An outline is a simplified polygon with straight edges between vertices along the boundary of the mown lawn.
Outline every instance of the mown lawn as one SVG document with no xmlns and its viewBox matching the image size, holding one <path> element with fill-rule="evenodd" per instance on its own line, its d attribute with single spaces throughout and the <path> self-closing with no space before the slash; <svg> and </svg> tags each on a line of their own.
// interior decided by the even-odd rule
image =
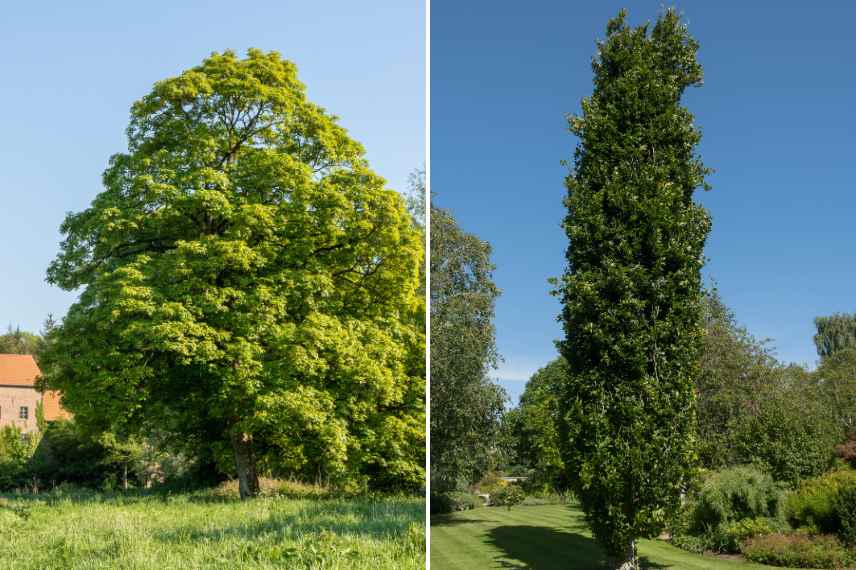
<svg viewBox="0 0 856 570">
<path fill-rule="evenodd" d="M 598 545 L 594 542 L 579 510 L 565 505 L 548 505 L 544 506 L 517 506 L 510 511 L 499 507 L 490 507 L 431 518 L 431 570 L 478 570 L 494 568 L 516 568 L 536 570 L 601 570 L 607 568 L 606 559 Z M 639 552 L 643 567 L 653 569 L 697 570 L 737 570 L 770 569 L 768 566 L 691 554 L 661 541 L 644 540 L 639 543 Z"/>
<path fill-rule="evenodd" d="M 420 498 L 357 498 L 349 499 L 264 497 L 246 502 L 209 493 L 169 495 L 106 495 L 91 493 L 64 495 L 0 496 L 0 567 L 4 570 L 66 570 L 271 569 L 275 568 L 320 569 L 422 570 L 425 566 L 424 501 Z"/>
</svg>

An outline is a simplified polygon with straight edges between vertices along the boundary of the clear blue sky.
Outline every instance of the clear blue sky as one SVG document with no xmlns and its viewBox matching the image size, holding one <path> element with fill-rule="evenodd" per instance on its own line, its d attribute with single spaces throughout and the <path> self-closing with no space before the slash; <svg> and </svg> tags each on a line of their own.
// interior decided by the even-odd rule
<svg viewBox="0 0 856 570">
<path fill-rule="evenodd" d="M 363 3 L 344 0 L 228 2 L 220 1 L 157 2 L 16 2 L 5 5 L 0 24 L 0 107 L 3 111 L 0 144 L 0 325 L 17 325 L 36 332 L 49 312 L 60 318 L 75 297 L 44 283 L 45 269 L 56 254 L 60 237 L 58 228 L 66 212 L 83 210 L 101 189 L 101 175 L 111 154 L 125 150 L 129 105 L 148 92 L 154 82 L 193 67 L 213 51 L 232 49 L 243 54 L 249 46 L 276 51 L 295 62 L 310 98 L 341 118 L 341 122 L 365 147 L 372 166 L 397 190 L 405 189 L 408 173 L 425 163 L 425 6 L 423 0 L 375 0 Z"/>
<path fill-rule="evenodd" d="M 706 251 L 709 261 L 704 274 L 715 277 L 725 301 L 755 336 L 772 338 L 780 359 L 814 366 L 813 320 L 816 315 L 856 311 L 856 106 L 856 73 L 854 68 L 856 4 L 848 2 L 703 2 L 699 0 L 676 3 L 701 46 L 699 58 L 705 70 L 705 86 L 687 91 L 684 101 L 704 133 L 700 152 L 706 164 L 717 171 L 710 179 L 714 189 L 699 196 L 714 220 Z M 561 228 L 564 168 L 558 161 L 571 158 L 577 140 L 566 131 L 565 113 L 579 113 L 580 98 L 591 93 L 591 62 L 596 39 L 604 37 L 606 21 L 626 6 L 631 25 L 655 19 L 662 2 L 507 2 L 431 0 L 431 179 L 437 205 L 451 209 L 463 227 L 493 244 L 497 284 L 503 291 L 496 313 L 498 347 L 506 361 L 495 374 L 516 399 L 530 374 L 555 356 L 553 341 L 560 336 L 557 301 L 548 296 L 548 277 L 562 274 L 566 241 Z"/>
</svg>

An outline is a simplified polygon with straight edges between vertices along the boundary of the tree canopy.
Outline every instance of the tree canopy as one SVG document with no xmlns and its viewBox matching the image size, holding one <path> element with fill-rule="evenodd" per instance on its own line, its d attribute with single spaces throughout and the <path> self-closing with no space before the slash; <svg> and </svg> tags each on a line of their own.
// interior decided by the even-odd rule
<svg viewBox="0 0 856 570">
<path fill-rule="evenodd" d="M 569 241 L 566 272 L 559 285 L 565 334 L 560 350 L 569 365 L 561 403 L 564 420 L 562 442 L 564 465 L 594 534 L 620 568 L 639 568 L 634 539 L 659 534 L 669 514 L 675 512 L 695 466 L 694 423 L 694 385 L 699 373 L 699 353 L 702 338 L 700 296 L 703 248 L 711 223 L 706 211 L 692 200 L 695 189 L 705 187 L 706 170 L 695 150 L 701 136 L 690 114 L 680 103 L 685 88 L 701 84 L 703 70 L 695 58 L 698 46 L 674 11 L 668 10 L 651 26 L 628 27 L 624 11 L 610 21 L 593 63 L 594 91 L 582 101 L 582 114 L 569 118 L 570 131 L 579 138 L 574 167 L 566 180 L 568 213 L 563 224 Z"/>
<path fill-rule="evenodd" d="M 277 54 L 251 50 L 243 60 L 231 51 L 213 54 L 196 67 L 159 83 L 132 107 L 127 152 L 113 155 L 103 177 L 104 189 L 86 210 L 68 215 L 61 227 L 65 241 L 48 271 L 49 281 L 67 290 L 80 290 L 80 297 L 53 333 L 44 367 L 46 385 L 63 393 L 63 403 L 82 424 L 129 433 L 157 427 L 198 445 L 210 445 L 222 468 L 238 474 L 242 497 L 257 493 L 257 467 L 320 480 L 360 486 L 418 486 L 424 479 L 424 301 L 417 295 L 422 242 L 400 196 L 369 168 L 363 149 L 325 110 L 308 100 L 294 65 Z"/>
<path fill-rule="evenodd" d="M 490 260 L 491 246 L 461 229 L 449 212 L 432 206 L 430 220 L 430 254 L 431 392 L 431 490 L 447 491 L 475 482 L 487 468 L 489 454 L 497 435 L 505 397 L 504 391 L 486 375 L 497 362 L 493 321 L 495 300 L 499 292 L 492 280 L 493 265 Z"/>
<path fill-rule="evenodd" d="M 813 339 L 820 357 L 825 358 L 842 349 L 856 347 L 856 314 L 846 314 L 839 313 L 829 316 L 815 318 L 816 334 Z"/>
</svg>

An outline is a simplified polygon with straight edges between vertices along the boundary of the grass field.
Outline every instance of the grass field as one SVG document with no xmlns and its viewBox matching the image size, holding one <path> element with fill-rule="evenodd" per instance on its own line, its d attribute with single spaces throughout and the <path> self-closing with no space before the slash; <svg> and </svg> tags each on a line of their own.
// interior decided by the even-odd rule
<svg viewBox="0 0 856 570">
<path fill-rule="evenodd" d="M 425 566 L 424 501 L 420 498 L 359 498 L 349 499 L 265 497 L 246 502 L 211 492 L 173 495 L 106 495 L 94 493 L 56 494 L 33 496 L 0 495 L 0 569 L 5 570 L 64 570 L 271 569 L 275 568 L 318 569 L 422 570 Z"/>
<path fill-rule="evenodd" d="M 606 559 L 598 545 L 593 541 L 579 510 L 565 505 L 548 505 L 544 506 L 519 506 L 510 511 L 503 508 L 483 508 L 431 518 L 431 570 L 479 570 L 495 568 L 516 568 L 536 570 L 602 570 L 607 568 Z M 692 554 L 660 541 L 644 540 L 639 543 L 639 554 L 644 568 L 686 570 L 739 570 L 770 569 L 768 566 Z"/>
</svg>

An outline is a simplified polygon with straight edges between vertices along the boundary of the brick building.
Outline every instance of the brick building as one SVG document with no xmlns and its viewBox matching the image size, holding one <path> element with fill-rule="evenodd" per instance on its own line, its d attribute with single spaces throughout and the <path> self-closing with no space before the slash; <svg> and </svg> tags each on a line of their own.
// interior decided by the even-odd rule
<svg viewBox="0 0 856 570">
<path fill-rule="evenodd" d="M 39 403 L 42 403 L 44 418 L 48 421 L 68 417 L 67 413 L 61 408 L 58 393 L 49 390 L 43 394 L 36 390 L 34 384 L 41 373 L 32 355 L 0 354 L 0 427 L 11 425 L 16 426 L 25 431 L 34 431 L 37 427 L 36 409 Z"/>
</svg>

